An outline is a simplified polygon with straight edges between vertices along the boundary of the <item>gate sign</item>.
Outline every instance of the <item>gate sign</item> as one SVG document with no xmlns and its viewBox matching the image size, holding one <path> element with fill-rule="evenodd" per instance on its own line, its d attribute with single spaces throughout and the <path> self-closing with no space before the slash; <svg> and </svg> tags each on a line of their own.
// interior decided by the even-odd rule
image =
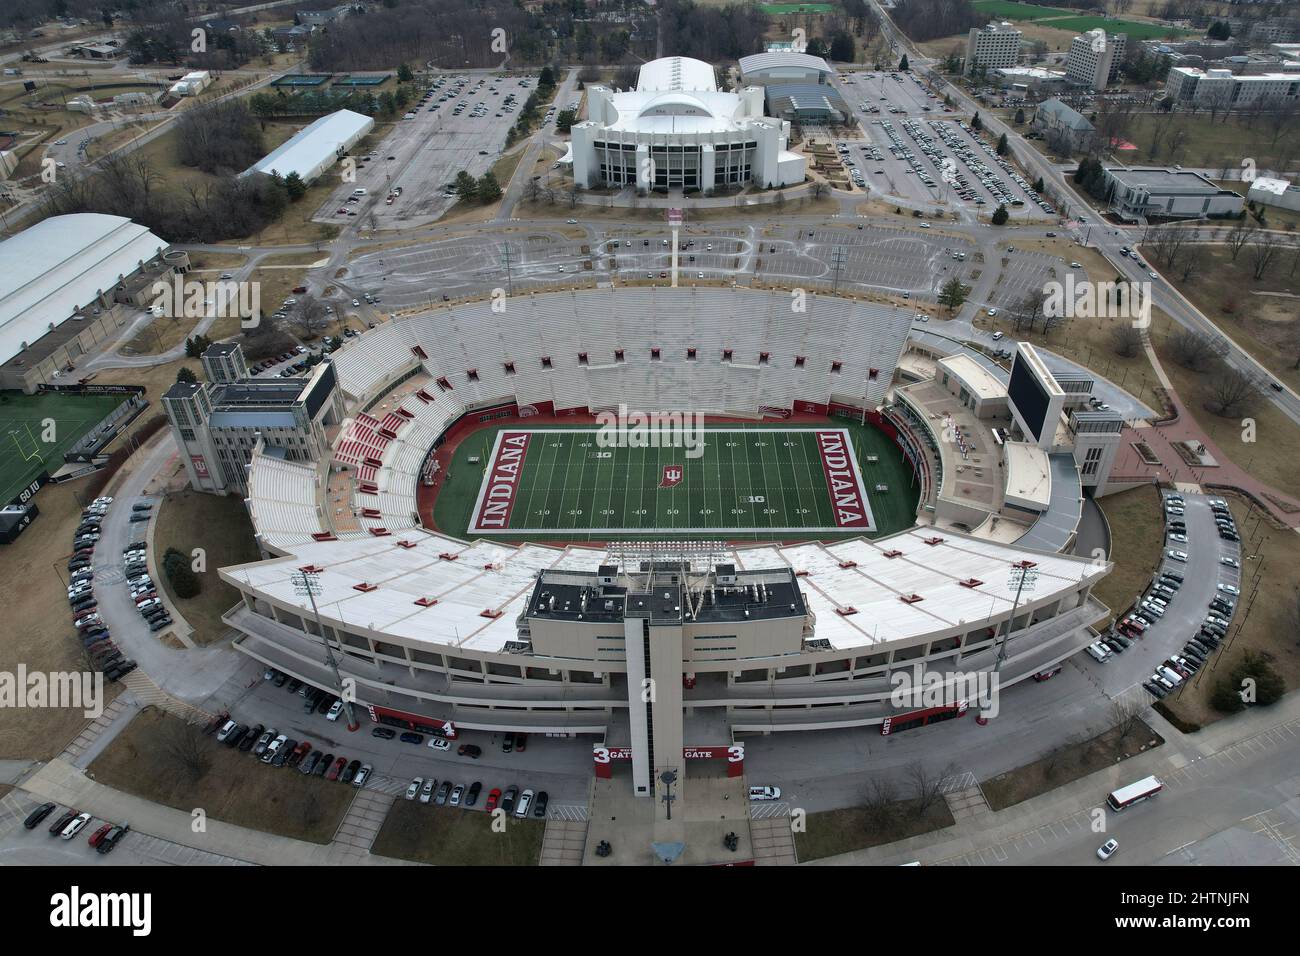
<svg viewBox="0 0 1300 956">
<path fill-rule="evenodd" d="M 727 774 L 729 778 L 743 775 L 744 743 L 738 742 L 728 746 L 694 747 L 684 747 L 683 752 L 683 760 L 724 759 L 728 762 Z M 596 776 L 603 779 L 612 777 L 612 762 L 631 761 L 633 752 L 631 747 L 610 748 L 598 744 L 593 746 L 593 756 Z"/>
</svg>

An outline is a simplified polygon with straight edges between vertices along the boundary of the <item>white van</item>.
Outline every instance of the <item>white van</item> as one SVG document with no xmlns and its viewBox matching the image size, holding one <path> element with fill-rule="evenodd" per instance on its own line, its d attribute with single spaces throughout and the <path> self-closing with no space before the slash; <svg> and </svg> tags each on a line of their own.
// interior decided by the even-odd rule
<svg viewBox="0 0 1300 956">
<path fill-rule="evenodd" d="M 363 188 L 359 188 L 354 190 L 352 195 L 358 197 L 367 195 L 367 189 Z"/>
<path fill-rule="evenodd" d="M 534 791 L 530 789 L 525 789 L 521 794 L 516 804 L 514 811 L 514 815 L 518 818 L 523 818 L 527 816 L 534 796 Z"/>
</svg>

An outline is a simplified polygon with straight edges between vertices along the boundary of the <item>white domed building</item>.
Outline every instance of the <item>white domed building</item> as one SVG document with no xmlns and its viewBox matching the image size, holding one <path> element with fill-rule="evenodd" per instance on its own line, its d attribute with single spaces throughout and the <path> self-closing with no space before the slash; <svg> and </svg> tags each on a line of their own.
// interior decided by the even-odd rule
<svg viewBox="0 0 1300 956">
<path fill-rule="evenodd" d="M 635 91 L 616 91 L 600 85 L 587 88 L 587 120 L 573 126 L 571 153 L 575 183 L 584 188 L 638 184 L 647 189 L 679 188 L 708 194 L 720 187 L 752 184 L 769 188 L 802 183 L 805 177 L 805 158 L 788 150 L 789 122 L 764 116 L 764 90 L 760 87 L 748 87 L 737 93 L 719 91 L 711 65 L 685 56 L 656 59 L 641 67 Z"/>
</svg>

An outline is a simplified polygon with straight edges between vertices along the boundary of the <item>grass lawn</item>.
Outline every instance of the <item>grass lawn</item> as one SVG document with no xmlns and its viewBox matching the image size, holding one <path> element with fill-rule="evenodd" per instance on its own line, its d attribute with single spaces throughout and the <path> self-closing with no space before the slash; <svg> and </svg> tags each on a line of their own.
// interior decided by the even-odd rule
<svg viewBox="0 0 1300 956">
<path fill-rule="evenodd" d="M 1076 15 L 1076 10 L 1014 2 L 1010 0 L 976 0 L 971 5 L 980 13 L 1001 20 L 1029 21 L 1053 17 L 1068 17 Z"/>
<path fill-rule="evenodd" d="M 40 513 L 32 526 L 15 542 L 0 549 L 0 580 L 21 583 L 8 589 L 4 610 L 6 625 L 0 629 L 0 672 L 15 673 L 21 662 L 30 672 L 81 671 L 90 667 L 66 615 L 66 565 L 73 533 L 79 521 L 82 504 L 77 495 L 86 482 L 78 481 L 58 485 L 47 484 L 34 499 Z M 11 758 L 52 759 L 88 722 L 80 710 L 61 708 L 7 708 L 0 709 L 0 753 Z M 120 693 L 121 684 L 105 684 L 106 704 Z"/>
<path fill-rule="evenodd" d="M 189 813 L 199 807 L 210 817 L 235 825 L 320 844 L 330 843 L 356 792 L 352 787 L 304 776 L 292 769 L 273 768 L 248 754 L 232 750 L 192 729 L 179 719 L 152 707 L 145 707 L 89 766 L 88 773 L 100 783 Z M 202 773 L 192 773 L 190 760 L 177 755 L 176 749 L 206 758 L 208 766 Z M 199 738 L 187 745 L 177 743 L 197 732 Z"/>
<path fill-rule="evenodd" d="M 1050 791 L 1162 744 L 1164 740 L 1141 720 L 1134 722 L 1126 737 L 1116 727 L 1096 737 L 1081 741 L 1068 741 L 1038 761 L 1013 769 L 981 783 L 981 787 L 991 809 L 999 811 Z M 1098 794 L 1098 804 L 1104 795 Z"/>
<path fill-rule="evenodd" d="M 808 814 L 806 831 L 794 833 L 797 858 L 801 863 L 862 849 L 889 844 L 911 837 L 952 826 L 955 822 L 945 801 L 939 798 L 922 813 L 916 800 L 896 801 L 882 820 L 872 819 L 875 815 L 863 806 Z"/>
<path fill-rule="evenodd" d="M 180 344 L 192 335 L 194 329 L 200 320 L 195 318 L 179 317 L 157 317 L 122 347 L 121 353 L 125 355 L 154 355 L 161 354 Z"/>
<path fill-rule="evenodd" d="M 1293 532 L 1279 530 L 1260 520 L 1258 509 L 1252 509 L 1249 502 L 1230 494 L 1225 496 L 1242 536 L 1242 578 L 1234 623 L 1242 625 L 1229 632 L 1230 640 L 1182 690 L 1165 698 L 1163 702 L 1176 716 L 1190 723 L 1204 725 L 1226 717 L 1208 704 L 1218 678 L 1229 673 L 1248 650 L 1266 654 L 1283 678 L 1287 691 L 1292 693 L 1300 684 L 1300 646 L 1294 613 L 1300 581 L 1300 538 Z"/>
<path fill-rule="evenodd" d="M 191 271 L 225 270 L 232 270 L 243 265 L 247 262 L 247 256 L 243 254 L 207 252 L 205 251 L 195 251 L 189 253 Z"/>
<path fill-rule="evenodd" d="M 103 395 L 67 395 L 55 393 L 24 395 L 14 391 L 0 394 L 0 502 L 6 503 L 43 469 L 54 471 L 63 465 L 63 453 L 125 400 L 125 396 Z"/>
<path fill-rule="evenodd" d="M 1174 362 L 1162 336 L 1154 341 L 1157 353 L 1167 374 L 1188 410 L 1228 458 L 1258 479 L 1288 495 L 1300 499 L 1300 474 L 1295 467 L 1296 449 L 1300 447 L 1300 428 L 1268 400 L 1258 400 L 1248 413 L 1255 423 L 1255 441 L 1248 443 L 1242 440 L 1243 432 L 1240 418 L 1222 418 L 1205 408 L 1212 395 L 1213 383 L 1207 375 L 1186 369 Z M 1214 481 L 1213 469 L 1207 469 L 1206 481 Z"/>
<path fill-rule="evenodd" d="M 545 826 L 544 821 L 533 819 L 522 820 L 508 819 L 503 832 L 493 832 L 492 816 L 486 812 L 407 801 L 399 798 L 392 806 L 372 846 L 372 852 L 383 856 L 442 866 L 536 866 L 539 861 Z"/>
<path fill-rule="evenodd" d="M 1265 122 L 1257 118 L 1250 124 L 1240 116 L 1221 114 L 1213 120 L 1207 112 L 1195 114 L 1180 111 L 1172 114 L 1142 113 L 1133 115 L 1125 136 L 1139 148 L 1123 155 L 1123 161 L 1130 165 L 1140 162 L 1177 163 L 1198 168 L 1240 170 L 1240 159 L 1247 156 L 1254 159 L 1259 169 L 1288 169 L 1300 140 L 1300 133 L 1293 127 L 1274 140 L 1273 133 Z M 1173 131 L 1185 130 L 1185 138 L 1180 148 L 1172 155 L 1169 148 Z M 1152 155 L 1151 148 L 1158 129 L 1168 130 L 1163 139 L 1159 154 Z"/>
<path fill-rule="evenodd" d="M 169 494 L 159 509 L 155 520 L 153 561 L 155 565 L 155 578 L 167 588 L 170 598 L 194 629 L 193 640 L 201 645 L 219 639 L 227 627 L 219 617 L 239 600 L 238 591 L 220 580 L 217 571 L 219 567 L 255 561 L 259 552 L 253 541 L 253 529 L 242 499 L 201 493 L 187 488 L 181 492 Z M 205 551 L 206 570 L 197 574 L 201 587 L 199 595 L 189 599 L 178 599 L 162 570 L 163 555 L 170 546 L 189 556 L 196 547 Z"/>
<path fill-rule="evenodd" d="M 1159 492 L 1155 486 L 1144 486 L 1096 499 L 1111 527 L 1111 559 L 1114 563 L 1113 571 L 1095 586 L 1094 594 L 1110 608 L 1113 614 L 1118 615 L 1149 585 L 1152 573 L 1162 561 L 1163 519 Z"/>
<path fill-rule="evenodd" d="M 1189 280 L 1182 280 L 1177 272 L 1166 272 L 1167 277 L 1197 308 L 1281 381 L 1294 388 L 1300 388 L 1300 372 L 1295 368 L 1300 352 L 1300 254 L 1284 248 L 1260 281 L 1253 278 L 1253 246 L 1247 242 L 1234 263 L 1228 246 L 1199 246 L 1203 262 Z M 1149 256 L 1153 250 L 1143 249 Z"/>
</svg>

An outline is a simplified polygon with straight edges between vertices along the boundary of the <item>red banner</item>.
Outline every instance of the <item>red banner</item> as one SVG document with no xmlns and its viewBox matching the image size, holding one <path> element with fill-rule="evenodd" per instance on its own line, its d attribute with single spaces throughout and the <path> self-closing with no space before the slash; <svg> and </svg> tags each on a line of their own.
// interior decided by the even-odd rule
<svg viewBox="0 0 1300 956">
<path fill-rule="evenodd" d="M 699 747 L 687 747 L 683 749 L 683 760 L 724 759 L 728 761 L 728 777 L 736 777 L 743 774 L 744 751 L 744 743 L 736 743 L 731 745 Z M 633 753 L 630 747 L 611 748 L 596 744 L 593 748 L 593 756 L 596 776 L 602 778 L 610 778 L 612 774 L 612 763 L 630 761 Z"/>
</svg>

